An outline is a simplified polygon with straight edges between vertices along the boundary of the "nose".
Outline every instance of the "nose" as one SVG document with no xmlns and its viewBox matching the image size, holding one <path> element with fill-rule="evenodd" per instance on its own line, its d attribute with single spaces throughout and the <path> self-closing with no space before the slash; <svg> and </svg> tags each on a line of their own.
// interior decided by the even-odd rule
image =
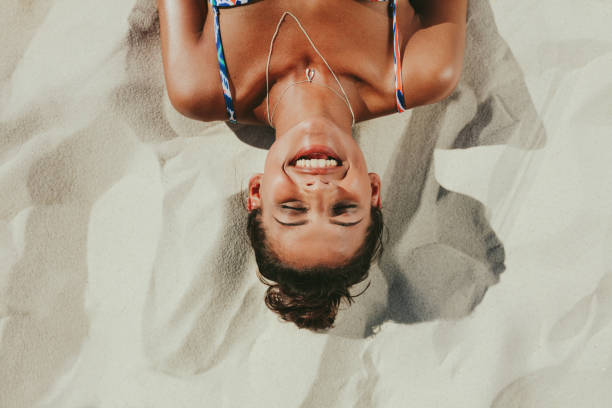
<svg viewBox="0 0 612 408">
<path fill-rule="evenodd" d="M 332 183 L 328 180 L 322 177 L 317 177 L 315 178 L 310 178 L 304 181 L 304 188 L 307 190 L 312 191 L 328 189 L 332 187 Z"/>
</svg>

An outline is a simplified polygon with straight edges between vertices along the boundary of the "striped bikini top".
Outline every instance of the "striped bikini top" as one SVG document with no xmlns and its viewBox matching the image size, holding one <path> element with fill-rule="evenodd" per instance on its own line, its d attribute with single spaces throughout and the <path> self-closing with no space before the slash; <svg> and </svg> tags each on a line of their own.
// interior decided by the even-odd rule
<svg viewBox="0 0 612 408">
<path fill-rule="evenodd" d="M 228 121 L 232 123 L 237 123 L 236 115 L 229 83 L 229 77 L 220 33 L 219 16 L 219 8 L 224 8 L 245 5 L 256 0 L 208 0 L 213 9 L 215 36 L 220 75 L 228 117 Z M 403 112 L 406 110 L 401 76 L 401 62 L 398 35 L 396 24 L 396 18 L 397 0 L 368 0 L 374 2 L 388 1 L 393 14 L 393 38 L 395 85 L 396 106 L 398 112 Z"/>
</svg>

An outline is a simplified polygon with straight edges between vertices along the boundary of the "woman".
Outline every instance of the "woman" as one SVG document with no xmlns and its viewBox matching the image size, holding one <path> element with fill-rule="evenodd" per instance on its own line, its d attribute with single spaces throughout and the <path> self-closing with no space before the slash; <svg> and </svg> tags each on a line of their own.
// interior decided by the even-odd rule
<svg viewBox="0 0 612 408">
<path fill-rule="evenodd" d="M 368 172 L 364 157 L 352 136 L 354 123 L 441 100 L 451 93 L 459 79 L 463 59 L 467 0 L 391 0 L 387 1 L 323 0 L 209 0 L 159 0 L 163 63 L 169 98 L 174 107 L 185 116 L 204 121 L 226 120 L 233 122 L 268 125 L 275 128 L 275 141 L 268 152 L 263 173 L 253 176 L 249 182 L 248 229 L 262 281 L 270 286 L 266 295 L 266 304 L 284 319 L 311 329 L 331 328 L 341 299 L 353 300 L 348 288 L 366 278 L 370 264 L 381 251 L 382 223 L 379 176 Z"/>
</svg>

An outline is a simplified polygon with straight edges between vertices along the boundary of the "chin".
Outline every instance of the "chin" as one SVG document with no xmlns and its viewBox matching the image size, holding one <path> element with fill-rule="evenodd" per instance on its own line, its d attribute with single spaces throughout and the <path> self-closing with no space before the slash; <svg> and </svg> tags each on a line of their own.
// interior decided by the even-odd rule
<svg viewBox="0 0 612 408">
<path fill-rule="evenodd" d="M 286 134 L 294 134 L 302 136 L 331 135 L 340 135 L 344 136 L 353 133 L 346 132 L 341 129 L 330 119 L 324 116 L 314 116 L 303 120 L 287 131 Z"/>
</svg>

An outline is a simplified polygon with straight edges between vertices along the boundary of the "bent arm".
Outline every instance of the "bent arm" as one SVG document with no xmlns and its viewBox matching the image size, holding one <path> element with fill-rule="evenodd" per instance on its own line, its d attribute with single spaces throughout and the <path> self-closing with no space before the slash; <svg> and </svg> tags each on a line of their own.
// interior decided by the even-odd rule
<svg viewBox="0 0 612 408">
<path fill-rule="evenodd" d="M 169 98 L 172 104 L 180 113 L 196 119 L 205 120 L 210 113 L 210 104 L 209 99 L 219 91 L 219 85 L 210 79 L 218 77 L 218 71 L 212 68 L 211 60 L 216 62 L 216 51 L 211 47 L 207 46 L 204 30 L 208 8 L 207 2 L 202 0 L 157 0 L 159 14 L 162 56 L 165 80 Z"/>
<path fill-rule="evenodd" d="M 164 50 L 169 50 L 169 46 L 195 44 L 201 35 L 205 20 L 208 6 L 207 3 L 201 0 L 157 0 L 161 28 L 162 46 Z"/>
<path fill-rule="evenodd" d="M 406 103 L 410 107 L 433 103 L 445 98 L 454 90 L 460 78 L 463 62 L 465 43 L 467 0 L 412 0 L 412 4 L 422 25 L 407 42 L 402 59 L 402 73 Z"/>
</svg>

